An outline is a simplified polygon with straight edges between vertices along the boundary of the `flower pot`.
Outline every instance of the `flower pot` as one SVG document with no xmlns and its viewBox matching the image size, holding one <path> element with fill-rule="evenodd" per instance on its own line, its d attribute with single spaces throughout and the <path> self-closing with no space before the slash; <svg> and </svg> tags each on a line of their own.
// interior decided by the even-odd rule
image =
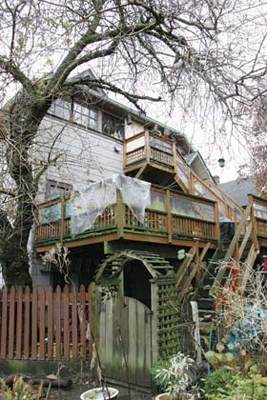
<svg viewBox="0 0 267 400">
<path fill-rule="evenodd" d="M 80 400 L 107 400 L 111 399 L 115 400 L 116 399 L 119 392 L 117 389 L 111 387 L 105 388 L 97 387 L 98 388 L 95 388 L 88 390 L 80 395 Z"/>
</svg>

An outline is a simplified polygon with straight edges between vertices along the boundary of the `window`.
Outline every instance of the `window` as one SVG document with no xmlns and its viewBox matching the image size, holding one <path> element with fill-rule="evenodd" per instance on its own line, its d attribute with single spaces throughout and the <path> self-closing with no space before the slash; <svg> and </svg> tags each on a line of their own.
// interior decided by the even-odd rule
<svg viewBox="0 0 267 400">
<path fill-rule="evenodd" d="M 111 115 L 104 113 L 103 112 L 102 123 L 102 130 L 105 134 L 121 139 L 125 138 L 124 137 L 124 125 L 122 120 Z"/>
<path fill-rule="evenodd" d="M 46 196 L 45 196 L 47 200 L 51 200 L 69 193 L 72 191 L 72 185 L 67 183 L 58 182 L 53 180 L 48 180 L 46 186 Z"/>
<path fill-rule="evenodd" d="M 80 105 L 81 104 L 74 103 L 73 114 L 73 121 L 82 125 L 86 127 L 86 128 L 90 128 L 97 129 L 98 125 L 98 113 L 96 109 L 92 107 L 88 107 Z"/>
<path fill-rule="evenodd" d="M 52 104 L 48 112 L 49 113 L 58 117 L 65 120 L 72 120 L 77 123 L 87 128 L 91 128 L 96 129 L 98 128 L 98 111 L 93 107 L 86 106 L 73 102 L 68 102 L 61 99 L 56 99 Z"/>
<path fill-rule="evenodd" d="M 50 108 L 49 109 L 48 113 L 52 114 L 66 120 L 69 120 L 71 117 L 71 103 L 63 100 L 61 99 L 56 99 L 52 104 Z"/>
</svg>

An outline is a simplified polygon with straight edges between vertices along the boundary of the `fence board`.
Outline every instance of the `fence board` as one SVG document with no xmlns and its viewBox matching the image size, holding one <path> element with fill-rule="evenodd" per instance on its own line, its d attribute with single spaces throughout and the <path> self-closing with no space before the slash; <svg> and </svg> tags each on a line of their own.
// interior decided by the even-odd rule
<svg viewBox="0 0 267 400">
<path fill-rule="evenodd" d="M 8 339 L 8 358 L 13 358 L 14 354 L 13 355 L 14 349 L 14 340 L 15 320 L 15 289 L 12 287 L 9 294 L 9 320 Z"/>
<path fill-rule="evenodd" d="M 19 287 L 17 291 L 17 297 L 16 320 L 16 359 L 20 359 L 21 357 L 21 353 L 22 335 L 22 304 L 23 306 L 22 297 L 23 295 L 22 288 L 23 287 Z"/>
<path fill-rule="evenodd" d="M 89 327 L 93 320 L 92 315 L 92 296 L 90 286 L 87 290 L 83 285 L 79 290 L 73 289 L 71 291 L 67 285 L 63 290 L 58 286 L 54 293 L 51 287 L 47 288 L 31 289 L 28 287 L 24 288 L 18 287 L 9 289 L 3 288 L 0 292 L 0 358 L 3 359 L 43 360 L 76 361 L 80 359 L 90 361 L 92 356 L 92 342 Z M 89 350 L 87 344 L 89 338 Z"/>
<path fill-rule="evenodd" d="M 61 290 L 59 286 L 57 286 L 56 291 L 56 360 L 60 360 L 61 358 Z"/>
<path fill-rule="evenodd" d="M 39 311 L 40 316 L 39 323 L 39 336 L 40 344 L 39 348 L 40 356 L 40 360 L 44 360 L 45 358 L 45 316 L 46 298 L 46 294 L 44 288 L 41 288 L 38 292 L 40 310 Z"/>
<path fill-rule="evenodd" d="M 1 294 L 2 308 L 2 312 L 1 325 L 2 323 L 1 330 L 1 359 L 5 359 L 6 355 L 7 345 L 7 313 L 8 301 L 7 299 L 8 293 L 6 288 L 4 288 Z"/>
<path fill-rule="evenodd" d="M 38 301 L 37 290 L 38 289 L 34 288 L 32 294 L 32 322 L 31 327 L 32 335 L 31 339 L 32 355 L 32 359 L 35 360 L 37 359 L 37 334 L 38 310 Z"/>
<path fill-rule="evenodd" d="M 29 287 L 26 287 L 24 295 L 24 334 L 23 351 L 24 359 L 28 359 L 29 357 L 29 349 L 30 331 L 30 321 L 31 323 L 30 316 L 30 291 Z"/>
<path fill-rule="evenodd" d="M 53 360 L 53 294 L 52 287 L 49 287 L 48 291 L 47 292 L 47 323 L 48 327 L 47 331 L 48 335 L 48 343 L 47 356 L 48 360 Z"/>
<path fill-rule="evenodd" d="M 69 359 L 70 352 L 69 351 L 69 289 L 67 285 L 66 285 L 63 292 L 63 319 L 64 317 L 63 324 L 64 328 L 63 337 L 64 360 L 68 361 Z"/>
<path fill-rule="evenodd" d="M 75 289 L 73 289 L 72 292 L 71 314 L 72 328 L 72 350 L 73 360 L 76 361 L 78 360 L 78 335 L 77 333 L 78 329 L 78 325 L 77 306 L 77 293 Z"/>
<path fill-rule="evenodd" d="M 86 295 L 85 291 L 85 287 L 82 285 L 80 288 L 80 297 L 79 314 L 80 326 L 81 346 L 81 356 L 82 360 L 86 360 L 86 323 L 85 304 L 85 299 Z"/>
</svg>

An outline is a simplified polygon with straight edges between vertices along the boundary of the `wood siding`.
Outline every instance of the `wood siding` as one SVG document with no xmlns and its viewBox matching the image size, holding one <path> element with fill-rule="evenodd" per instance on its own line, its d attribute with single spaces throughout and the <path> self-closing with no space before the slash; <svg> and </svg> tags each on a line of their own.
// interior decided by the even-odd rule
<svg viewBox="0 0 267 400">
<path fill-rule="evenodd" d="M 83 128 L 74 124 L 65 122 L 52 117 L 46 116 L 41 124 L 34 148 L 35 157 L 41 162 L 45 162 L 50 151 L 50 159 L 57 158 L 56 165 L 49 167 L 40 185 L 38 200 L 44 201 L 45 183 L 46 179 L 50 179 L 58 181 L 72 184 L 74 189 L 91 181 L 98 181 L 110 177 L 115 173 L 123 173 L 123 145 L 120 141 L 97 132 Z"/>
</svg>

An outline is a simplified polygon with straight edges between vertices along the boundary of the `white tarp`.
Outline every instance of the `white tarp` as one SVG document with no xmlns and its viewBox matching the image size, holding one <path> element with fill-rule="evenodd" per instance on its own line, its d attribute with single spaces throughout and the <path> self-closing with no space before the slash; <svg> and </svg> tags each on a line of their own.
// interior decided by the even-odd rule
<svg viewBox="0 0 267 400">
<path fill-rule="evenodd" d="M 71 201 L 71 213 L 70 226 L 72 235 L 76 235 L 83 232 L 88 229 L 90 229 L 93 225 L 98 216 L 102 215 L 102 214 L 107 206 L 116 203 L 116 187 L 112 184 L 101 181 L 99 182 L 93 183 L 88 186 L 84 188 L 79 190 L 78 194 L 72 196 Z"/>
<path fill-rule="evenodd" d="M 150 204 L 151 202 L 150 194 L 150 190 L 151 184 L 140 180 L 122 175 L 116 175 L 115 179 L 117 188 L 121 192 L 123 203 L 127 205 L 140 223 L 144 224 L 145 210 Z"/>
<path fill-rule="evenodd" d="M 151 184 L 140 180 L 122 175 L 115 175 L 112 179 L 108 179 L 104 181 L 93 183 L 84 188 L 79 188 L 78 194 L 72 196 L 71 201 L 71 215 L 70 226 L 72 235 L 76 235 L 85 231 L 91 228 L 98 216 L 102 215 L 106 207 L 116 203 L 116 195 L 117 189 L 120 190 L 123 202 L 128 206 L 140 223 L 144 224 L 145 210 L 150 204 L 150 188 Z"/>
</svg>

